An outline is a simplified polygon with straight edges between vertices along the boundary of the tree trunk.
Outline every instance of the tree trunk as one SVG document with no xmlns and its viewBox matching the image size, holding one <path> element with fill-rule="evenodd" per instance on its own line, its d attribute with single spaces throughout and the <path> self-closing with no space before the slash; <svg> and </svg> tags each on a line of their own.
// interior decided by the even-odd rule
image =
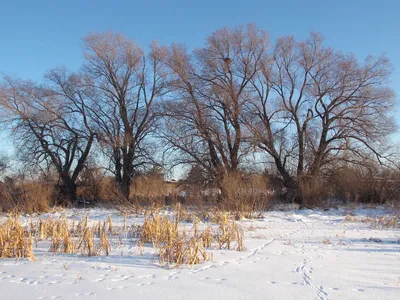
<svg viewBox="0 0 400 300">
<path fill-rule="evenodd" d="M 298 181 L 289 174 L 281 160 L 280 157 L 276 156 L 275 155 L 274 159 L 277 169 L 282 178 L 283 185 L 286 189 L 286 191 L 283 196 L 284 201 L 288 203 L 296 203 L 301 204 L 298 202 L 302 200 L 299 199 L 300 193 L 300 189 Z"/>
<path fill-rule="evenodd" d="M 124 199 L 129 201 L 130 191 L 130 181 L 131 183 L 130 177 L 125 174 L 122 177 L 122 179 L 119 183 L 118 181 L 119 190 L 121 194 L 121 195 Z"/>
<path fill-rule="evenodd" d="M 58 200 L 59 204 L 64 205 L 72 205 L 77 199 L 77 187 L 74 181 L 68 176 L 61 176 L 62 184 L 60 189 L 60 193 L 61 199 Z"/>
</svg>

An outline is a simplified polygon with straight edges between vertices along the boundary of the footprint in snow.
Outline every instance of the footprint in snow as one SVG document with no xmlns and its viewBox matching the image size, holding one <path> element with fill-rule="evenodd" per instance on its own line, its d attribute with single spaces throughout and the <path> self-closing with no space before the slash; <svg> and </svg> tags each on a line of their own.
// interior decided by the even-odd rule
<svg viewBox="0 0 400 300">
<path fill-rule="evenodd" d="M 151 285 L 155 283 L 153 282 L 149 282 L 147 283 L 143 283 L 137 285 L 140 286 Z"/>
</svg>

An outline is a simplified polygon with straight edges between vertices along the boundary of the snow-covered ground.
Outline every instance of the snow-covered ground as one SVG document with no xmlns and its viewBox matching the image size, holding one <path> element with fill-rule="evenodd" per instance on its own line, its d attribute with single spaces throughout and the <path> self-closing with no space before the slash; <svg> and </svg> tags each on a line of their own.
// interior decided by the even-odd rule
<svg viewBox="0 0 400 300">
<path fill-rule="evenodd" d="M 49 253 L 46 242 L 39 243 L 35 249 L 36 261 L 5 259 L 0 260 L 0 299 L 191 299 L 364 299 L 400 299 L 400 229 L 372 229 L 368 223 L 355 223 L 345 222 L 343 209 L 325 211 L 313 210 L 265 212 L 265 219 L 240 221 L 245 231 L 245 245 L 248 250 L 241 252 L 230 250 L 212 250 L 214 257 L 213 261 L 189 267 L 169 269 L 158 266 L 152 247 L 147 247 L 141 257 L 129 238 L 114 239 L 111 256 L 89 257 Z M 123 225 L 123 218 L 118 212 L 104 209 L 69 210 L 42 216 L 55 218 L 65 215 L 70 219 L 79 220 L 89 212 L 91 221 L 105 220 L 111 214 L 114 226 Z M 358 215 L 382 215 L 382 209 L 360 209 L 353 211 Z M 143 217 L 128 217 L 128 224 L 143 222 Z M 30 216 L 24 219 L 29 222 Z"/>
</svg>

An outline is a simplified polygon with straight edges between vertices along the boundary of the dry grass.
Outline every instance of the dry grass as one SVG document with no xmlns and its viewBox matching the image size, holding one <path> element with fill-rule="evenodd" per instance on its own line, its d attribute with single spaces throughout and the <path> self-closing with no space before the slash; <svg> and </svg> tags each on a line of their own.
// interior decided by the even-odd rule
<svg viewBox="0 0 400 300">
<path fill-rule="evenodd" d="M 327 238 L 326 238 L 321 242 L 326 245 L 327 245 L 331 244 L 330 240 Z"/>
<path fill-rule="evenodd" d="M 77 249 L 83 255 L 92 256 L 96 256 L 96 254 L 94 242 L 93 231 L 92 229 L 88 227 L 83 230 L 83 233 L 80 239 Z"/>
<path fill-rule="evenodd" d="M 201 244 L 196 237 L 192 236 L 188 240 L 185 232 L 181 232 L 173 239 L 163 245 L 157 249 L 158 254 L 160 258 L 160 264 L 165 266 L 165 264 L 178 266 L 183 264 L 187 264 L 191 265 L 200 263 L 200 262 L 209 260 L 212 256 L 203 248 Z"/>
<path fill-rule="evenodd" d="M 35 257 L 33 251 L 33 240 L 31 234 L 24 229 L 19 220 L 19 215 L 10 213 L 8 220 L 0 225 L 0 258 L 26 258 L 31 261 L 35 261 Z"/>
<path fill-rule="evenodd" d="M 204 248 L 210 248 L 212 244 L 213 237 L 213 233 L 212 228 L 213 227 L 209 226 L 201 233 L 201 237 L 202 243 Z"/>
<path fill-rule="evenodd" d="M 362 223 L 370 223 L 374 221 L 375 217 L 362 216 L 346 215 L 344 221 L 346 222 L 357 223 L 355 222 Z"/>
<path fill-rule="evenodd" d="M 235 221 L 231 221 L 228 216 L 229 215 L 224 215 L 222 219 L 218 221 L 219 226 L 216 239 L 217 239 L 220 249 L 231 249 L 231 243 L 236 241 L 236 245 L 235 250 L 240 251 L 246 250 L 243 243 L 243 230 L 237 225 Z"/>
<path fill-rule="evenodd" d="M 105 226 L 103 226 L 101 232 L 99 242 L 97 248 L 97 255 L 101 255 L 101 253 L 105 253 L 106 256 L 108 256 L 111 250 L 111 244 L 107 236 Z"/>
<path fill-rule="evenodd" d="M 159 247 L 161 243 L 165 243 L 171 240 L 175 239 L 178 232 L 177 224 L 172 222 L 166 216 L 162 216 L 156 215 L 158 216 L 152 216 L 146 217 L 140 234 L 140 244 L 148 243 L 152 243 L 155 248 Z"/>
<path fill-rule="evenodd" d="M 164 198 L 164 196 L 168 194 L 170 187 L 166 184 L 164 180 L 158 176 L 141 176 L 136 178 L 132 185 L 130 197 L 137 197 L 141 199 L 147 199 Z"/>
<path fill-rule="evenodd" d="M 55 254 L 59 253 L 72 254 L 79 253 L 83 255 L 92 256 L 103 255 L 101 254 L 109 255 L 111 248 L 111 244 L 107 235 L 110 230 L 107 226 L 105 221 L 102 226 L 100 220 L 97 225 L 90 227 L 88 218 L 87 216 L 78 223 L 76 227 L 74 221 L 70 226 L 66 220 L 55 220 L 50 219 L 38 221 L 37 229 L 30 232 L 37 232 L 37 240 L 42 240 L 51 239 L 51 245 L 49 251 Z M 97 243 L 95 243 L 94 236 L 95 231 L 97 234 Z"/>
<path fill-rule="evenodd" d="M 374 218 L 371 224 L 372 227 L 377 228 L 400 228 L 400 216 L 396 215 L 392 216 L 385 216 L 385 215 L 378 218 Z"/>
<path fill-rule="evenodd" d="M 129 227 L 127 223 L 127 213 L 123 215 L 124 221 L 120 228 L 114 228 L 110 215 L 106 221 L 90 222 L 88 215 L 75 223 L 75 221 L 70 223 L 64 217 L 56 220 L 50 219 L 38 219 L 35 223 L 31 220 L 24 228 L 20 223 L 18 215 L 11 215 L 5 223 L 0 227 L 0 242 L 1 258 L 10 257 L 34 259 L 33 250 L 33 241 L 50 241 L 49 251 L 55 254 L 78 254 L 88 256 L 109 255 L 111 250 L 111 239 L 119 238 L 116 242 L 118 249 L 123 243 L 121 233 L 136 240 L 140 247 L 141 254 L 145 244 L 151 243 L 155 250 L 155 255 L 159 257 L 160 265 L 178 266 L 184 264 L 195 264 L 212 259 L 212 254 L 207 250 L 212 248 L 244 250 L 243 239 L 243 231 L 227 213 L 215 213 L 214 218 L 218 223 L 218 229 L 214 230 L 210 224 L 205 227 L 199 225 L 199 219 L 186 211 L 178 204 L 174 209 L 175 215 L 165 216 L 157 214 L 146 215 L 143 225 L 138 227 L 133 225 Z M 182 215 L 186 221 L 193 220 L 192 228 L 179 227 Z"/>
<path fill-rule="evenodd" d="M 184 264 L 197 264 L 203 261 L 212 259 L 212 255 L 205 250 L 211 246 L 213 236 L 212 229 L 209 225 L 204 231 L 199 231 L 197 220 L 194 221 L 192 229 L 188 232 L 179 228 L 180 208 L 176 209 L 177 214 L 172 220 L 165 216 L 147 216 L 141 229 L 140 238 L 139 237 L 141 248 L 146 243 L 152 243 L 158 256 L 161 265 L 171 265 L 178 266 Z"/>
<path fill-rule="evenodd" d="M 20 182 L 16 180 L 14 181 L 10 179 L 9 181 L 0 185 L 0 211 L 9 211 L 13 210 L 26 213 L 32 213 L 45 212 L 49 210 L 53 201 L 54 193 L 54 187 L 52 184 L 37 182 Z"/>
<path fill-rule="evenodd" d="M 111 216 L 108 216 L 108 221 L 107 219 L 109 234 L 112 235 L 113 233 L 113 228 Z"/>
<path fill-rule="evenodd" d="M 222 198 L 221 209 L 228 211 L 236 217 L 234 218 L 238 220 L 243 217 L 248 218 L 254 218 L 260 215 L 260 213 L 269 208 L 270 202 L 270 197 L 267 192 L 268 183 L 265 177 L 258 175 L 245 175 L 238 172 L 227 174 L 224 178 L 222 184 Z"/>
<path fill-rule="evenodd" d="M 352 222 L 367 223 L 371 224 L 371 227 L 376 228 L 400 228 L 400 217 L 399 215 L 395 215 L 389 216 L 390 215 L 372 216 L 362 216 L 346 215 L 345 217 L 345 221 L 348 222 Z"/>
<path fill-rule="evenodd" d="M 23 183 L 22 187 L 24 191 L 24 199 L 23 203 L 24 207 L 24 212 L 29 213 L 45 212 L 49 210 L 53 201 L 54 193 L 54 187 L 52 184 L 40 183 Z"/>
<path fill-rule="evenodd" d="M 52 229 L 51 237 L 51 241 L 50 252 L 57 253 L 68 253 L 68 254 L 76 252 L 76 245 L 71 236 L 69 231 L 68 224 L 65 220 L 59 220 L 46 226 Z M 47 225 L 42 225 L 43 227 Z M 39 226 L 40 228 L 40 223 Z"/>
<path fill-rule="evenodd" d="M 181 221 L 188 222 L 193 222 L 196 220 L 197 216 L 197 214 L 190 212 L 184 207 L 186 206 L 179 204 L 181 203 L 176 203 L 173 207 L 173 212 L 176 218 L 177 219 Z"/>
</svg>

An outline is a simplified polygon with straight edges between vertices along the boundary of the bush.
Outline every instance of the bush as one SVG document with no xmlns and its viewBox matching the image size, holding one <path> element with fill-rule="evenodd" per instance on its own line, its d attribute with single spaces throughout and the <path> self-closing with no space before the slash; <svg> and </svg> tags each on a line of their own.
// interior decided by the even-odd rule
<svg viewBox="0 0 400 300">
<path fill-rule="evenodd" d="M 0 209 L 3 211 L 10 211 L 15 209 L 20 212 L 31 213 L 44 212 L 49 210 L 55 196 L 55 192 L 54 185 L 50 183 L 19 180 L 15 178 L 6 178 L 2 184 L 0 184 Z"/>
<path fill-rule="evenodd" d="M 399 206 L 400 184 L 400 173 L 395 171 L 383 168 L 379 166 L 372 165 L 367 167 L 351 167 L 341 168 L 334 172 L 331 177 L 331 183 L 333 187 L 333 194 L 338 198 L 343 199 L 347 202 L 378 204 L 392 204 L 395 206 Z"/>
<path fill-rule="evenodd" d="M 223 179 L 222 184 L 222 193 L 221 197 L 222 199 L 221 204 L 222 208 L 233 213 L 238 218 L 244 217 L 248 218 L 252 218 L 261 212 L 269 208 L 270 202 L 270 195 L 268 192 L 268 187 L 267 180 L 264 176 L 258 175 L 247 175 L 237 172 L 227 174 Z"/>
</svg>

